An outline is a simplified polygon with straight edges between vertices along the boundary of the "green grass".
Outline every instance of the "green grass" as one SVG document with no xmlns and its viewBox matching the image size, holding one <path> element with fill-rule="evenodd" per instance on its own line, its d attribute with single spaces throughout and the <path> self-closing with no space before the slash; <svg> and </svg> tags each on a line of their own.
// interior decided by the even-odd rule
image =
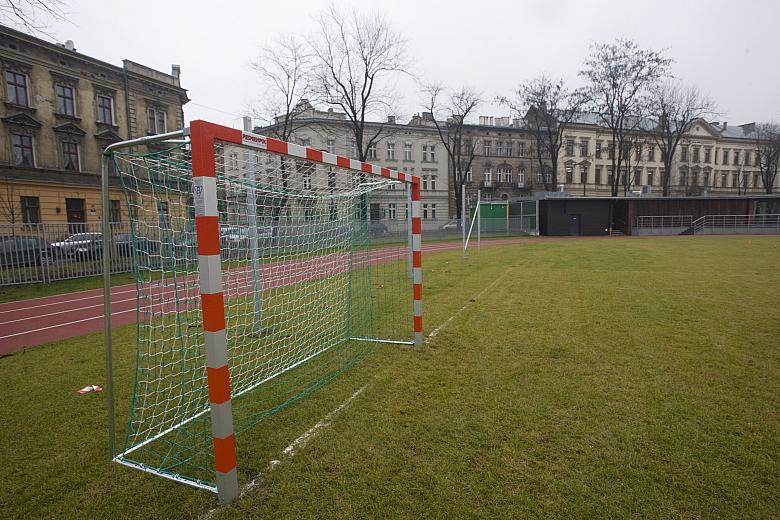
<svg viewBox="0 0 780 520">
<path fill-rule="evenodd" d="M 33 284 L 25 284 L 0 287 L 0 303 L 6 303 L 31 298 L 45 297 L 77 291 L 83 291 L 93 289 L 98 289 L 103 287 L 102 275 L 89 277 L 77 278 L 57 281 L 45 284 L 41 283 Z M 135 279 L 133 273 L 119 273 L 111 276 L 112 281 L 112 285 L 120 285 L 133 283 Z"/>
<path fill-rule="evenodd" d="M 219 509 L 212 518 L 432 517 L 535 518 L 776 518 L 780 503 L 780 309 L 778 304 L 780 241 L 777 237 L 677 237 L 644 239 L 544 242 L 486 248 L 462 261 L 458 250 L 425 256 L 425 325 L 428 332 L 462 309 L 422 350 L 384 346 L 332 383 L 238 437 L 239 468 L 258 477 L 256 485 L 232 507 Z M 204 514 L 216 505 L 212 495 L 107 462 L 104 394 L 80 396 L 75 391 L 88 383 L 103 384 L 102 336 L 96 334 L 52 344 L 0 359 L 3 400 L 0 404 L 0 517 L 129 518 L 190 518 Z M 117 330 L 115 362 L 121 413 L 125 413 L 132 374 L 133 327 Z M 293 458 L 281 455 L 285 447 L 365 384 L 367 388 Z M 274 458 L 283 461 L 269 472 L 266 467 Z"/>
</svg>

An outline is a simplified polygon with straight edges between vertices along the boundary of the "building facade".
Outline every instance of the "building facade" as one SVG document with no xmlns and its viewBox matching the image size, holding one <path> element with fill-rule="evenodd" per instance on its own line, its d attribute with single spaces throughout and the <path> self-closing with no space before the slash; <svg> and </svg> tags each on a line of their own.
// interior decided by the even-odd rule
<svg viewBox="0 0 780 520">
<path fill-rule="evenodd" d="M 188 101 L 187 92 L 180 85 L 180 68 L 175 64 L 169 75 L 126 59 L 120 67 L 90 57 L 76 51 L 72 43 L 53 44 L 5 27 L 0 27 L 0 67 L 2 71 L 2 95 L 4 102 L 0 106 L 0 223 L 27 224 L 42 223 L 87 223 L 100 221 L 102 212 L 100 201 L 100 159 L 102 151 L 111 143 L 136 137 L 181 129 L 184 125 L 183 105 Z M 127 221 L 127 208 L 119 190 L 116 178 L 112 178 L 111 205 L 111 221 Z"/>
<path fill-rule="evenodd" d="M 447 155 L 444 151 L 435 127 L 429 117 L 415 116 L 406 124 L 399 123 L 391 116 L 387 122 L 367 122 L 365 132 L 367 136 L 379 135 L 374 145 L 369 148 L 367 162 L 400 171 L 421 176 L 421 210 L 424 228 L 430 229 L 438 226 L 449 214 Z M 318 110 L 304 100 L 295 119 L 293 134 L 290 140 L 296 143 L 331 153 L 357 159 L 358 153 L 350 124 L 345 114 L 331 110 Z M 381 220 L 389 226 L 406 226 L 407 210 L 407 195 L 402 184 L 392 184 L 386 188 L 373 191 L 369 196 L 369 219 Z M 274 126 L 255 128 L 256 133 L 274 135 Z"/>
<path fill-rule="evenodd" d="M 670 196 L 727 195 L 759 194 L 765 192 L 761 177 L 756 149 L 755 123 L 736 126 L 701 120 L 696 122 L 680 143 L 675 153 L 670 180 Z M 585 114 L 565 131 L 559 159 L 558 183 L 560 188 L 573 195 L 591 196 L 610 196 L 613 176 L 611 158 L 614 151 L 608 128 L 602 127 L 596 114 Z M 664 165 L 660 149 L 651 137 L 639 135 L 634 140 L 628 162 L 622 167 L 619 194 L 624 196 L 623 177 L 628 191 L 661 194 Z"/>
</svg>

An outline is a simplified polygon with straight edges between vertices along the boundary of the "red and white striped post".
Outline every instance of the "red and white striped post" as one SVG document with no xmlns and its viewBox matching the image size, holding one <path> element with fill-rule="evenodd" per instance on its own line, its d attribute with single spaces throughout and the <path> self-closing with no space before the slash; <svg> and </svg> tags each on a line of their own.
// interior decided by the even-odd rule
<svg viewBox="0 0 780 520">
<path fill-rule="evenodd" d="M 209 131 L 210 125 L 201 121 L 193 121 L 190 128 L 192 155 L 193 192 L 201 298 L 201 305 L 205 344 L 215 470 L 218 497 L 221 502 L 230 502 L 238 496 L 238 485 L 231 399 L 230 380 L 227 356 L 226 331 L 220 250 L 219 223 L 214 152 L 214 133 Z"/>
<path fill-rule="evenodd" d="M 413 263 L 413 295 L 414 299 L 413 306 L 414 341 L 416 346 L 422 346 L 423 338 L 422 315 L 422 264 L 421 241 L 421 230 L 422 224 L 420 202 L 421 193 L 420 190 L 420 178 L 416 176 L 412 176 L 412 183 L 411 207 L 412 215 L 412 251 Z"/>
</svg>

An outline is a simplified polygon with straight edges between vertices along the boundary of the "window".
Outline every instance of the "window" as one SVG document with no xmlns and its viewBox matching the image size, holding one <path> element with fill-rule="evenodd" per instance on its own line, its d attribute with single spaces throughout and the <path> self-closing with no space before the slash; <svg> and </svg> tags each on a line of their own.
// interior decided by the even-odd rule
<svg viewBox="0 0 780 520">
<path fill-rule="evenodd" d="M 312 187 L 312 176 L 311 172 L 305 172 L 303 176 L 303 188 L 306 189 L 311 189 Z"/>
<path fill-rule="evenodd" d="M 97 121 L 101 123 L 113 125 L 114 120 L 113 115 L 113 98 L 108 96 L 98 95 L 97 98 L 97 108 L 98 112 L 97 117 Z"/>
<path fill-rule="evenodd" d="M 704 162 L 706 163 L 710 163 L 711 161 L 711 149 L 709 148 L 705 148 L 704 151 Z"/>
<path fill-rule="evenodd" d="M 389 142 L 387 144 L 387 159 L 390 160 L 395 160 L 395 143 Z"/>
<path fill-rule="evenodd" d="M 587 140 L 581 140 L 580 143 L 580 157 L 587 157 L 588 153 L 588 144 L 589 144 Z"/>
<path fill-rule="evenodd" d="M 653 169 L 648 169 L 646 174 L 647 180 L 646 184 L 651 186 L 653 185 L 653 181 L 654 171 Z"/>
<path fill-rule="evenodd" d="M 20 199 L 20 203 L 22 215 L 22 222 L 25 224 L 35 224 L 40 223 L 40 212 L 39 197 L 22 196 Z"/>
<path fill-rule="evenodd" d="M 428 189 L 428 177 L 427 175 L 423 175 L 421 178 L 421 189 L 425 191 L 426 190 Z"/>
<path fill-rule="evenodd" d="M 28 135 L 12 134 L 12 143 L 14 159 L 14 164 L 20 166 L 35 167 L 34 158 L 32 137 Z"/>
<path fill-rule="evenodd" d="M 435 162 L 436 161 L 435 152 L 435 145 L 429 145 L 430 156 L 430 160 L 431 162 Z"/>
<path fill-rule="evenodd" d="M 721 179 L 720 186 L 724 188 L 728 187 L 728 173 L 723 172 L 722 174 L 721 172 Z"/>
<path fill-rule="evenodd" d="M 148 126 L 147 133 L 151 135 L 165 133 L 167 128 L 166 123 L 166 112 L 158 108 L 149 107 L 148 110 Z"/>
<path fill-rule="evenodd" d="M 580 181 L 583 185 L 587 183 L 588 170 L 586 165 L 580 165 Z"/>
<path fill-rule="evenodd" d="M 468 182 L 473 182 L 473 173 L 471 167 L 466 173 L 465 177 L 465 181 Z"/>
<path fill-rule="evenodd" d="M 518 156 L 520 157 L 524 157 L 525 155 L 525 144 L 524 142 L 520 142 L 519 144 L 518 142 Z"/>
<path fill-rule="evenodd" d="M 496 144 L 496 155 L 498 156 L 502 156 L 503 154 L 503 147 L 504 143 L 502 141 L 498 141 Z"/>
<path fill-rule="evenodd" d="M 655 146 L 653 145 L 648 145 L 647 156 L 647 160 L 650 161 L 655 161 Z"/>
<path fill-rule="evenodd" d="M 393 220 L 397 218 L 397 213 L 396 204 L 394 203 L 389 203 L 387 209 L 387 218 L 389 219 L 393 219 Z"/>
<path fill-rule="evenodd" d="M 63 164 L 63 168 L 67 170 L 76 171 L 80 171 L 79 166 L 79 147 L 77 143 L 69 142 L 62 142 Z"/>
<path fill-rule="evenodd" d="M 369 146 L 368 151 L 367 158 L 371 160 L 376 160 L 377 158 L 377 148 L 376 143 L 373 143 Z"/>
<path fill-rule="evenodd" d="M 636 161 L 641 161 L 642 159 L 642 144 L 637 144 L 635 147 L 635 157 Z"/>
<path fill-rule="evenodd" d="M 26 76 L 17 72 L 11 71 L 6 71 L 5 74 L 7 89 L 7 98 L 8 102 L 18 105 L 29 106 L 27 80 Z"/>
<path fill-rule="evenodd" d="M 525 186 L 524 169 L 520 167 L 517 174 L 517 178 L 518 186 Z"/>
<path fill-rule="evenodd" d="M 483 173 L 483 179 L 485 183 L 489 185 L 492 181 L 492 172 L 491 168 L 486 168 Z"/>
<path fill-rule="evenodd" d="M 642 183 L 642 169 L 640 168 L 635 168 L 634 175 L 634 185 L 639 187 Z"/>
<path fill-rule="evenodd" d="M 498 167 L 496 174 L 496 182 L 499 183 L 504 182 L 511 183 L 511 167 Z"/>
<path fill-rule="evenodd" d="M 608 167 L 607 170 L 607 183 L 610 185 L 614 185 L 614 177 L 613 172 L 611 167 Z"/>
<path fill-rule="evenodd" d="M 300 141 L 300 145 L 306 147 L 311 147 L 311 142 L 310 138 L 301 138 Z"/>
<path fill-rule="evenodd" d="M 601 141 L 596 141 L 595 148 L 595 156 L 598 160 L 602 158 L 602 146 Z"/>
<path fill-rule="evenodd" d="M 350 142 L 350 157 L 354 159 L 357 158 L 358 154 L 356 142 L 353 138 Z"/>
<path fill-rule="evenodd" d="M 700 148 L 698 147 L 693 147 L 693 162 L 697 163 L 700 162 Z"/>
<path fill-rule="evenodd" d="M 61 85 L 56 85 L 55 89 L 57 100 L 57 113 L 61 115 L 71 116 L 75 116 L 75 103 L 74 90 L 72 87 Z"/>
<path fill-rule="evenodd" d="M 745 151 L 744 160 L 744 164 L 749 166 L 751 157 L 751 152 L 749 151 Z"/>
<path fill-rule="evenodd" d="M 404 146 L 404 160 L 407 161 L 411 161 L 413 160 L 412 151 L 412 144 L 410 143 L 405 143 Z"/>
<path fill-rule="evenodd" d="M 566 167 L 565 171 L 565 175 L 566 183 L 568 184 L 572 184 L 573 182 L 573 168 L 571 167 Z"/>
<path fill-rule="evenodd" d="M 615 153 L 615 145 L 614 143 L 610 143 L 608 147 L 608 158 L 610 159 L 614 159 Z"/>
<path fill-rule="evenodd" d="M 334 154 L 335 154 L 335 139 L 330 138 L 326 138 L 326 149 L 327 153 Z"/>
<path fill-rule="evenodd" d="M 110 222 L 121 222 L 121 208 L 119 200 L 109 200 L 109 216 Z"/>
<path fill-rule="evenodd" d="M 739 165 L 740 152 L 739 150 L 735 150 L 733 156 L 733 164 L 735 165 Z"/>
<path fill-rule="evenodd" d="M 430 177 L 429 175 L 430 183 L 430 189 L 432 190 L 436 190 L 436 184 L 437 176 L 435 175 L 431 175 Z"/>
<path fill-rule="evenodd" d="M 486 156 L 490 156 L 491 154 L 491 141 L 485 140 L 483 144 L 484 144 L 484 155 Z"/>
<path fill-rule="evenodd" d="M 601 178 L 602 168 L 600 167 L 596 167 L 594 171 L 594 182 L 596 185 L 600 185 L 602 180 Z"/>
<path fill-rule="evenodd" d="M 722 164 L 724 165 L 728 165 L 729 151 L 724 149 L 723 151 L 722 149 Z"/>
<path fill-rule="evenodd" d="M 689 160 L 688 153 L 688 148 L 687 146 L 683 146 L 682 148 L 681 146 L 681 159 L 683 162 L 687 162 Z"/>
<path fill-rule="evenodd" d="M 512 142 L 507 142 L 506 145 L 506 155 L 507 157 L 511 157 L 513 154 L 513 146 L 514 146 Z"/>
<path fill-rule="evenodd" d="M 566 141 L 565 150 L 566 156 L 573 156 L 574 152 L 574 139 L 570 139 Z"/>
<path fill-rule="evenodd" d="M 431 219 L 436 219 L 436 204 L 431 204 Z"/>
<path fill-rule="evenodd" d="M 754 166 L 757 167 L 760 165 L 760 154 L 758 150 L 756 150 L 754 158 Z"/>
<path fill-rule="evenodd" d="M 423 217 L 424 219 L 428 219 L 428 204 L 422 204 L 423 213 Z"/>
</svg>

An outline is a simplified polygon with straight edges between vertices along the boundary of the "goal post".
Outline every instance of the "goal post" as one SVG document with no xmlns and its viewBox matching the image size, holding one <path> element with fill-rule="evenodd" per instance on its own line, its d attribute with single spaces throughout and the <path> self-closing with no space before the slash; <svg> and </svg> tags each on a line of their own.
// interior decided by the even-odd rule
<svg viewBox="0 0 780 520">
<path fill-rule="evenodd" d="M 333 379 L 368 353 L 379 342 L 422 345 L 422 285 L 420 177 L 260 135 L 198 120 L 181 132 L 117 143 L 106 149 L 103 165 L 103 199 L 107 198 L 109 160 L 115 164 L 131 223 L 132 254 L 136 286 L 136 363 L 129 417 L 116 450 L 113 404 L 110 280 L 104 277 L 107 377 L 112 460 L 167 478 L 217 492 L 221 501 L 230 501 L 238 495 L 240 462 L 236 456 L 236 436 Z M 411 200 L 401 224 L 409 224 L 398 243 L 374 244 L 368 207 L 370 198 L 395 184 L 407 186 Z M 117 253 L 111 237 L 104 233 L 104 260 Z M 155 147 L 142 153 L 137 147 L 151 144 Z"/>
</svg>

